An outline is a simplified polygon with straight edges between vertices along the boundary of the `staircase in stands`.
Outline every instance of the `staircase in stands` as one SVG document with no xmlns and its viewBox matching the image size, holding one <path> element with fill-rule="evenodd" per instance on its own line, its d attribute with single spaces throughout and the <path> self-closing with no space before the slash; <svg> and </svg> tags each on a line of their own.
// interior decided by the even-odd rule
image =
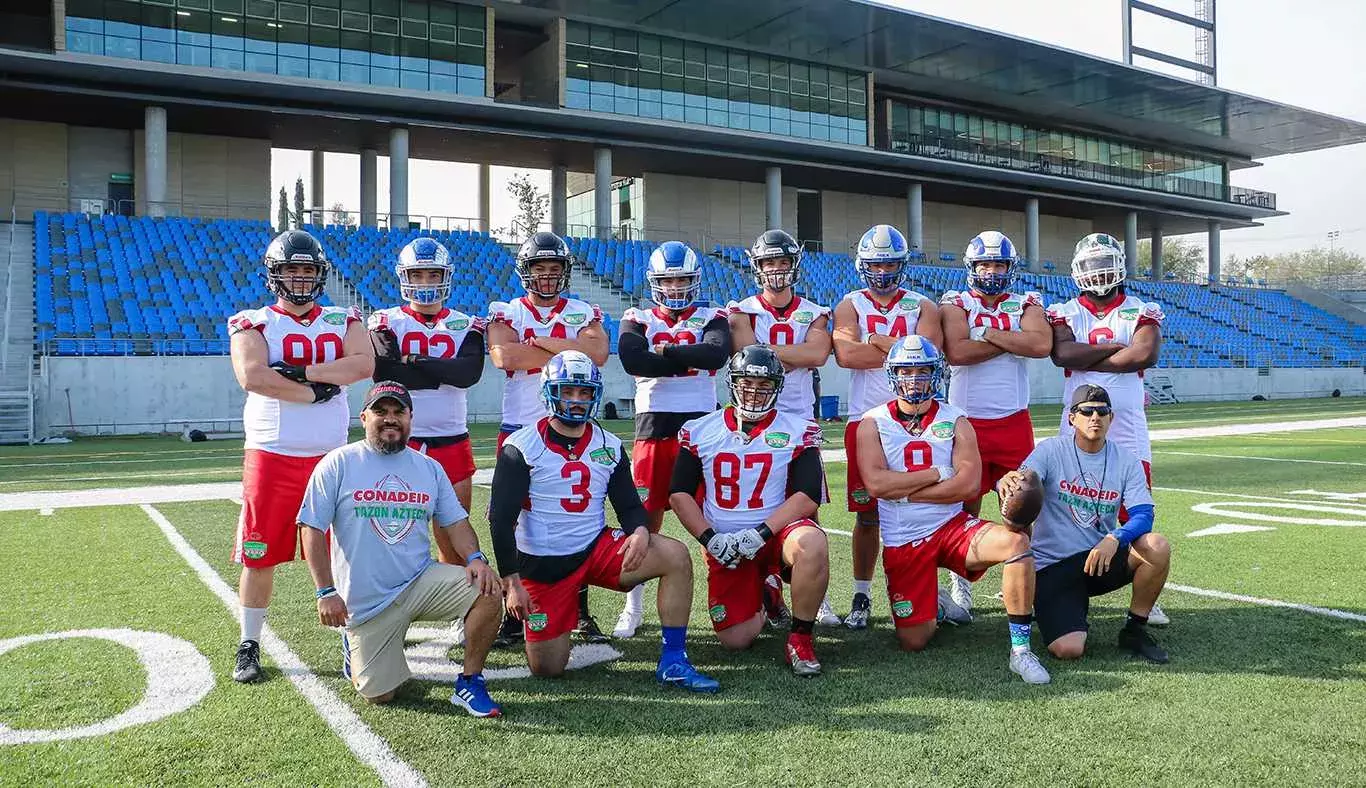
<svg viewBox="0 0 1366 788">
<path fill-rule="evenodd" d="M 4 264 L 2 288 L 5 300 L 0 356 L 0 443 L 28 443 L 32 441 L 34 340 L 33 273 L 33 225 L 17 223 L 12 216 L 8 225 L 0 224 L 0 264 Z"/>
<path fill-rule="evenodd" d="M 571 289 L 580 299 L 599 306 L 604 314 L 618 320 L 626 309 L 641 305 L 636 299 L 606 278 L 597 276 L 585 264 L 579 263 L 574 266 L 572 274 Z"/>
</svg>

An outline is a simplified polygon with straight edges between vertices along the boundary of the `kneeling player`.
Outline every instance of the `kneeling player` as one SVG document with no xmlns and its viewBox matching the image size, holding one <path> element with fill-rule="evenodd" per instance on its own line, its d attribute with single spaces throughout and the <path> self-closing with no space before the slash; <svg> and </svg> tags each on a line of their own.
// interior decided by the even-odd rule
<svg viewBox="0 0 1366 788">
<path fill-rule="evenodd" d="M 1018 506 L 1007 500 L 1002 507 L 1014 519 L 1003 526 L 971 516 L 962 510 L 962 502 L 979 494 L 980 461 L 973 429 L 961 410 L 937 398 L 945 365 L 943 354 L 924 337 L 912 336 L 899 340 L 889 352 L 885 365 L 895 400 L 865 413 L 858 429 L 858 460 L 863 480 L 870 494 L 878 500 L 879 524 L 884 545 L 883 560 L 898 638 L 903 649 L 916 652 L 926 647 L 937 629 L 937 568 L 944 567 L 975 582 L 992 565 L 1003 564 L 1003 599 L 1008 614 L 1011 645 L 1009 667 L 1028 683 L 1047 683 L 1050 677 L 1030 649 L 1030 626 L 1034 589 L 1034 562 L 1026 529 L 1037 514 L 1038 490 L 1032 487 L 1033 506 Z"/>
<path fill-rule="evenodd" d="M 563 351 L 550 359 L 541 374 L 543 396 L 550 416 L 512 432 L 500 450 L 494 472 L 490 524 L 499 570 L 505 580 L 507 610 L 526 625 L 526 651 L 531 672 L 541 677 L 562 675 L 570 655 L 569 635 L 578 618 L 578 592 L 586 583 L 624 592 L 649 579 L 659 578 L 658 609 L 663 635 L 663 649 L 655 675 L 660 682 L 699 692 L 717 692 L 719 683 L 697 671 L 689 662 L 684 648 L 692 595 L 692 572 L 689 554 L 683 544 L 648 530 L 646 513 L 633 484 L 629 460 L 619 439 L 592 421 L 602 396 L 602 374 L 586 355 L 577 351 Z M 622 528 L 606 528 L 605 501 L 610 499 Z"/>
<path fill-rule="evenodd" d="M 685 424 L 679 435 L 680 450 L 671 485 L 670 503 L 685 528 L 705 546 L 708 571 L 708 608 L 722 646 L 733 649 L 747 648 L 764 626 L 763 597 L 765 578 L 779 572 L 792 588 L 792 621 L 785 656 L 796 676 L 813 676 L 822 671 L 812 644 L 812 628 L 829 581 L 827 534 L 814 521 L 824 484 L 819 451 L 822 438 L 819 426 L 810 419 L 776 409 L 784 378 L 783 364 L 768 345 L 752 345 L 733 355 L 728 366 L 731 401 L 727 407 Z M 705 490 L 701 508 L 694 497 L 700 486 Z"/>
</svg>

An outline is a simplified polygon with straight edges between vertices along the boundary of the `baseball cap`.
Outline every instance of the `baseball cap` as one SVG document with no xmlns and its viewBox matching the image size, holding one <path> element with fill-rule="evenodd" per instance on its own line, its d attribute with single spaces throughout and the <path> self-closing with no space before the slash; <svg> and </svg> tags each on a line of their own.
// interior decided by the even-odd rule
<svg viewBox="0 0 1366 788">
<path fill-rule="evenodd" d="M 413 405 L 410 393 L 404 385 L 393 381 L 380 381 L 371 386 L 365 396 L 362 407 L 364 409 L 368 409 L 381 399 L 388 398 L 394 399 L 404 406 L 409 411 L 413 410 Z"/>
<path fill-rule="evenodd" d="M 1106 405 L 1111 405 L 1111 400 L 1107 390 L 1098 385 L 1090 384 L 1086 384 L 1077 388 L 1074 393 L 1070 406 L 1072 409 L 1084 403 L 1091 402 L 1103 403 Z"/>
</svg>

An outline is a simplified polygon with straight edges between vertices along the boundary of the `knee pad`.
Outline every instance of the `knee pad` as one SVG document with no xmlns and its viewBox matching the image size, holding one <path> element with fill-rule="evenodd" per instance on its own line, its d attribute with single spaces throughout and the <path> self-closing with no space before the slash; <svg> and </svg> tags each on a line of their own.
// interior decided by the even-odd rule
<svg viewBox="0 0 1366 788">
<path fill-rule="evenodd" d="M 1034 555 L 1032 548 L 1006 559 L 1002 563 L 1002 565 L 1008 565 L 1027 559 L 1033 559 Z"/>
</svg>

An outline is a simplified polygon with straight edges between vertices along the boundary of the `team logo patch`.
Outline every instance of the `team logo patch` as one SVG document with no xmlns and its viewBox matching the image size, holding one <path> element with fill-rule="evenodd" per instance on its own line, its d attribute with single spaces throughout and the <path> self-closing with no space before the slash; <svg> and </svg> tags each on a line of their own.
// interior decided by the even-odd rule
<svg viewBox="0 0 1366 788">
<path fill-rule="evenodd" d="M 1004 313 L 1011 314 L 1019 313 L 1022 309 L 1020 302 L 1012 300 L 1004 301 L 1000 306 L 1000 311 Z"/>
<path fill-rule="evenodd" d="M 587 314 L 575 312 L 566 314 L 563 317 L 563 322 L 569 325 L 579 325 L 584 324 L 587 318 Z"/>
<path fill-rule="evenodd" d="M 1136 320 L 1140 310 L 1136 307 L 1129 307 L 1127 308 L 1122 308 L 1119 313 L 1121 318 L 1127 320 Z"/>
<path fill-rule="evenodd" d="M 911 297 L 905 297 L 897 303 L 897 308 L 908 311 L 913 311 L 919 309 L 919 300 Z"/>
<path fill-rule="evenodd" d="M 544 630 L 548 623 L 547 613 L 530 613 L 527 619 L 527 627 L 534 632 L 539 632 Z"/>
<path fill-rule="evenodd" d="M 815 313 L 808 311 L 798 311 L 793 316 L 793 321 L 800 324 L 809 324 L 815 319 Z"/>
<path fill-rule="evenodd" d="M 649 493 L 649 488 L 646 486 L 637 486 L 636 489 L 638 495 L 642 500 L 648 497 Z"/>
<path fill-rule="evenodd" d="M 709 615 L 714 622 L 723 622 L 726 618 L 727 614 L 726 607 L 720 603 L 716 605 L 712 605 L 709 609 Z"/>
<path fill-rule="evenodd" d="M 782 448 L 787 446 L 791 440 L 790 434 L 786 433 L 777 432 L 775 433 L 769 433 L 765 435 L 765 441 L 768 446 L 775 448 Z"/>
<path fill-rule="evenodd" d="M 323 316 L 323 322 L 334 325 L 344 325 L 347 319 L 347 315 L 343 313 L 328 313 Z"/>
<path fill-rule="evenodd" d="M 242 552 L 245 557 L 253 559 L 260 559 L 264 557 L 267 551 L 267 545 L 262 539 L 261 535 L 253 532 L 249 534 L 242 544 Z"/>
<path fill-rule="evenodd" d="M 893 615 L 897 618 L 907 618 L 911 616 L 913 612 L 913 605 L 910 600 L 900 599 L 892 604 Z"/>
<path fill-rule="evenodd" d="M 467 329 L 471 321 L 467 318 L 453 318 L 445 322 L 445 327 L 449 330 L 457 331 Z"/>
<path fill-rule="evenodd" d="M 954 423 L 949 421 L 943 421 L 935 423 L 931 426 L 930 430 L 933 436 L 940 439 L 946 439 L 950 437 L 954 434 Z"/>
<path fill-rule="evenodd" d="M 616 454 L 614 448 L 605 446 L 591 451 L 588 456 L 593 461 L 603 465 L 612 465 L 616 463 Z"/>
<path fill-rule="evenodd" d="M 690 317 L 685 321 L 685 325 L 689 327 L 699 327 L 704 326 L 706 321 L 700 317 Z"/>
<path fill-rule="evenodd" d="M 866 504 L 872 499 L 866 489 L 861 487 L 853 490 L 852 489 L 851 496 L 854 502 L 858 504 Z"/>
</svg>

